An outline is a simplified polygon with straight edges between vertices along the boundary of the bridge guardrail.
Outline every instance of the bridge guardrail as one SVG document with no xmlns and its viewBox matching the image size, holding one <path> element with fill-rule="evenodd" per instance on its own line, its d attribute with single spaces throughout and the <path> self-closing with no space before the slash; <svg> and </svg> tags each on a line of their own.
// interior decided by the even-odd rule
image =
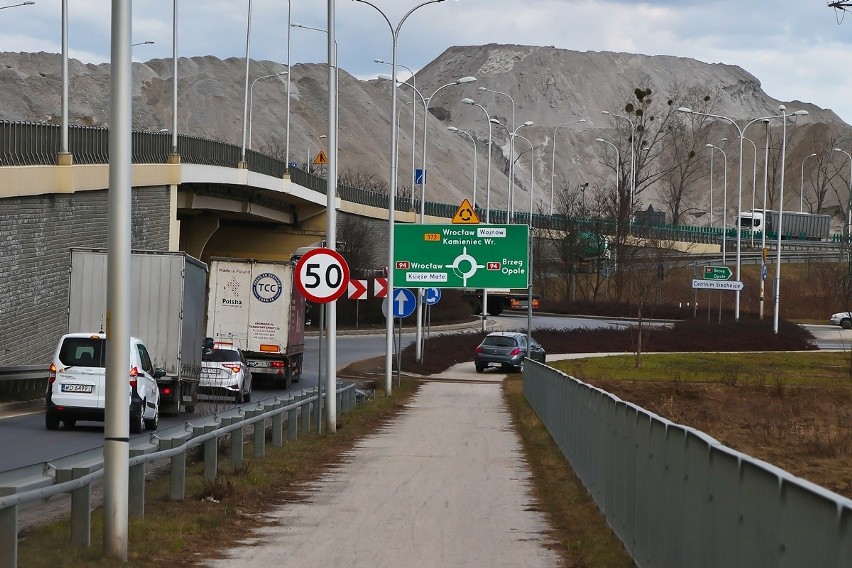
<svg viewBox="0 0 852 568">
<path fill-rule="evenodd" d="M 38 392 L 38 391 L 45 392 L 48 380 L 48 370 L 46 365 L 30 365 L 26 366 L 0 367 L 0 394 L 9 395 Z"/>
<path fill-rule="evenodd" d="M 852 565 L 852 501 L 776 467 L 726 447 L 700 431 L 671 422 L 543 364 L 527 361 L 524 368 L 523 393 L 612 527 L 639 566 L 795 566 L 846 567 Z"/>
<path fill-rule="evenodd" d="M 271 427 L 272 447 L 282 447 L 285 433 L 290 442 L 297 441 L 299 433 L 308 433 L 315 422 L 310 416 L 317 410 L 318 391 L 314 388 L 286 397 L 251 403 L 216 414 L 203 417 L 142 437 L 133 438 L 130 445 L 128 507 L 130 517 L 143 517 L 145 501 L 145 465 L 156 460 L 170 459 L 170 499 L 179 501 L 185 499 L 186 460 L 187 450 L 203 445 L 203 477 L 209 481 L 215 481 L 220 437 L 231 436 L 230 455 L 234 468 L 242 466 L 247 427 L 251 426 L 255 458 L 262 458 L 265 454 L 267 424 Z M 67 492 L 71 495 L 71 541 L 76 545 L 86 547 L 91 545 L 91 484 L 104 476 L 103 448 L 97 448 L 39 464 L 35 464 L 0 473 L 0 551 L 0 568 L 13 568 L 17 567 L 18 506 Z M 349 413 L 359 403 L 354 383 L 346 385 L 339 383 L 336 392 L 336 402 L 341 414 Z"/>
</svg>

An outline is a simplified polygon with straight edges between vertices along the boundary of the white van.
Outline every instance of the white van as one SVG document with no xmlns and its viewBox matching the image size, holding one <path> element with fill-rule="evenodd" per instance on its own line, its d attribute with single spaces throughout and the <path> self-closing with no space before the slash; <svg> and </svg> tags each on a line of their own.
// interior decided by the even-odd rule
<svg viewBox="0 0 852 568">
<path fill-rule="evenodd" d="M 66 428 L 73 428 L 78 420 L 105 421 L 105 333 L 70 333 L 60 339 L 49 370 L 49 380 L 46 398 L 45 425 L 48 430 L 57 430 L 61 421 Z M 139 433 L 146 429 L 154 430 L 158 427 L 160 395 L 156 379 L 165 375 L 165 369 L 154 368 L 147 349 L 141 340 L 131 336 L 130 345 L 130 364 L 128 387 L 130 411 L 130 433 Z"/>
</svg>

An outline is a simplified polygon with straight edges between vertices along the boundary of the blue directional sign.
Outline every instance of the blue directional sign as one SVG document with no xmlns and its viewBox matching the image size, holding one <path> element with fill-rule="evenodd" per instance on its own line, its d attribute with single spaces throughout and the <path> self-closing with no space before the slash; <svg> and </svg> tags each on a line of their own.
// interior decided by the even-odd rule
<svg viewBox="0 0 852 568">
<path fill-rule="evenodd" d="M 395 288 L 390 299 L 392 303 L 393 316 L 397 318 L 402 318 L 407 317 L 414 312 L 416 305 L 416 299 L 414 294 L 411 290 L 404 288 Z"/>
<path fill-rule="evenodd" d="M 442 294 L 440 288 L 424 288 L 422 292 L 423 301 L 428 305 L 432 305 L 436 304 L 440 301 Z"/>
<path fill-rule="evenodd" d="M 420 168 L 416 168 L 415 173 L 415 184 L 420 185 L 424 183 L 425 174 L 425 170 L 424 170 Z"/>
</svg>

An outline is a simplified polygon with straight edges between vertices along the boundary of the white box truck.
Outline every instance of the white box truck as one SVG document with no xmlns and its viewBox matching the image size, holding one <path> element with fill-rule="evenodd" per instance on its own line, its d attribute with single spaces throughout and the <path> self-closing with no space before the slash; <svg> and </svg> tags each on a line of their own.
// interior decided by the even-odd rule
<svg viewBox="0 0 852 568">
<path fill-rule="evenodd" d="M 301 377 L 304 348 L 305 300 L 294 285 L 295 262 L 223 258 L 211 258 L 207 315 L 207 336 L 213 340 L 214 345 L 232 345 L 242 350 L 255 380 L 287 388 Z"/>
<path fill-rule="evenodd" d="M 166 375 L 157 379 L 160 395 L 160 413 L 176 414 L 182 411 L 193 413 L 196 405 L 204 336 L 205 290 L 208 265 L 182 252 L 146 251 L 132 251 L 131 256 L 131 271 L 129 275 L 131 312 L 131 335 L 140 338 L 148 348 L 154 366 L 165 369 Z M 107 250 L 74 248 L 71 253 L 68 332 L 99 332 L 106 330 L 107 274 Z"/>
</svg>

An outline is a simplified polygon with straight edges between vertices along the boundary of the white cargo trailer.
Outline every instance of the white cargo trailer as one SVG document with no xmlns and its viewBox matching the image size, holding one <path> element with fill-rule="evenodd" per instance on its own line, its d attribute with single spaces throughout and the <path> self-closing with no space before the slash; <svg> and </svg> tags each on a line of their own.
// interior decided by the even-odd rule
<svg viewBox="0 0 852 568">
<path fill-rule="evenodd" d="M 153 364 L 166 370 L 166 376 L 157 380 L 161 398 L 159 411 L 166 413 L 193 412 L 196 404 L 204 333 L 205 293 L 207 265 L 183 252 L 133 251 L 131 255 L 131 272 L 128 276 L 131 292 L 131 335 L 140 338 L 149 349 Z M 68 332 L 104 332 L 106 325 L 107 279 L 107 250 L 73 248 L 71 254 Z"/>
<path fill-rule="evenodd" d="M 749 236 L 751 231 L 757 232 L 764 231 L 777 234 L 779 222 L 779 216 L 782 226 L 782 238 L 810 240 L 824 240 L 830 238 L 831 220 L 830 215 L 809 213 L 793 211 L 784 211 L 780 215 L 778 211 L 766 210 L 765 220 L 763 210 L 743 211 L 740 216 L 740 226 L 744 231 L 744 236 Z"/>
<path fill-rule="evenodd" d="M 243 351 L 254 378 L 261 381 L 265 380 L 287 388 L 301 377 L 304 347 L 305 300 L 293 284 L 295 263 L 288 261 L 272 261 L 224 258 L 211 258 L 207 316 L 207 336 L 213 339 L 214 344 L 235 346 Z"/>
</svg>

